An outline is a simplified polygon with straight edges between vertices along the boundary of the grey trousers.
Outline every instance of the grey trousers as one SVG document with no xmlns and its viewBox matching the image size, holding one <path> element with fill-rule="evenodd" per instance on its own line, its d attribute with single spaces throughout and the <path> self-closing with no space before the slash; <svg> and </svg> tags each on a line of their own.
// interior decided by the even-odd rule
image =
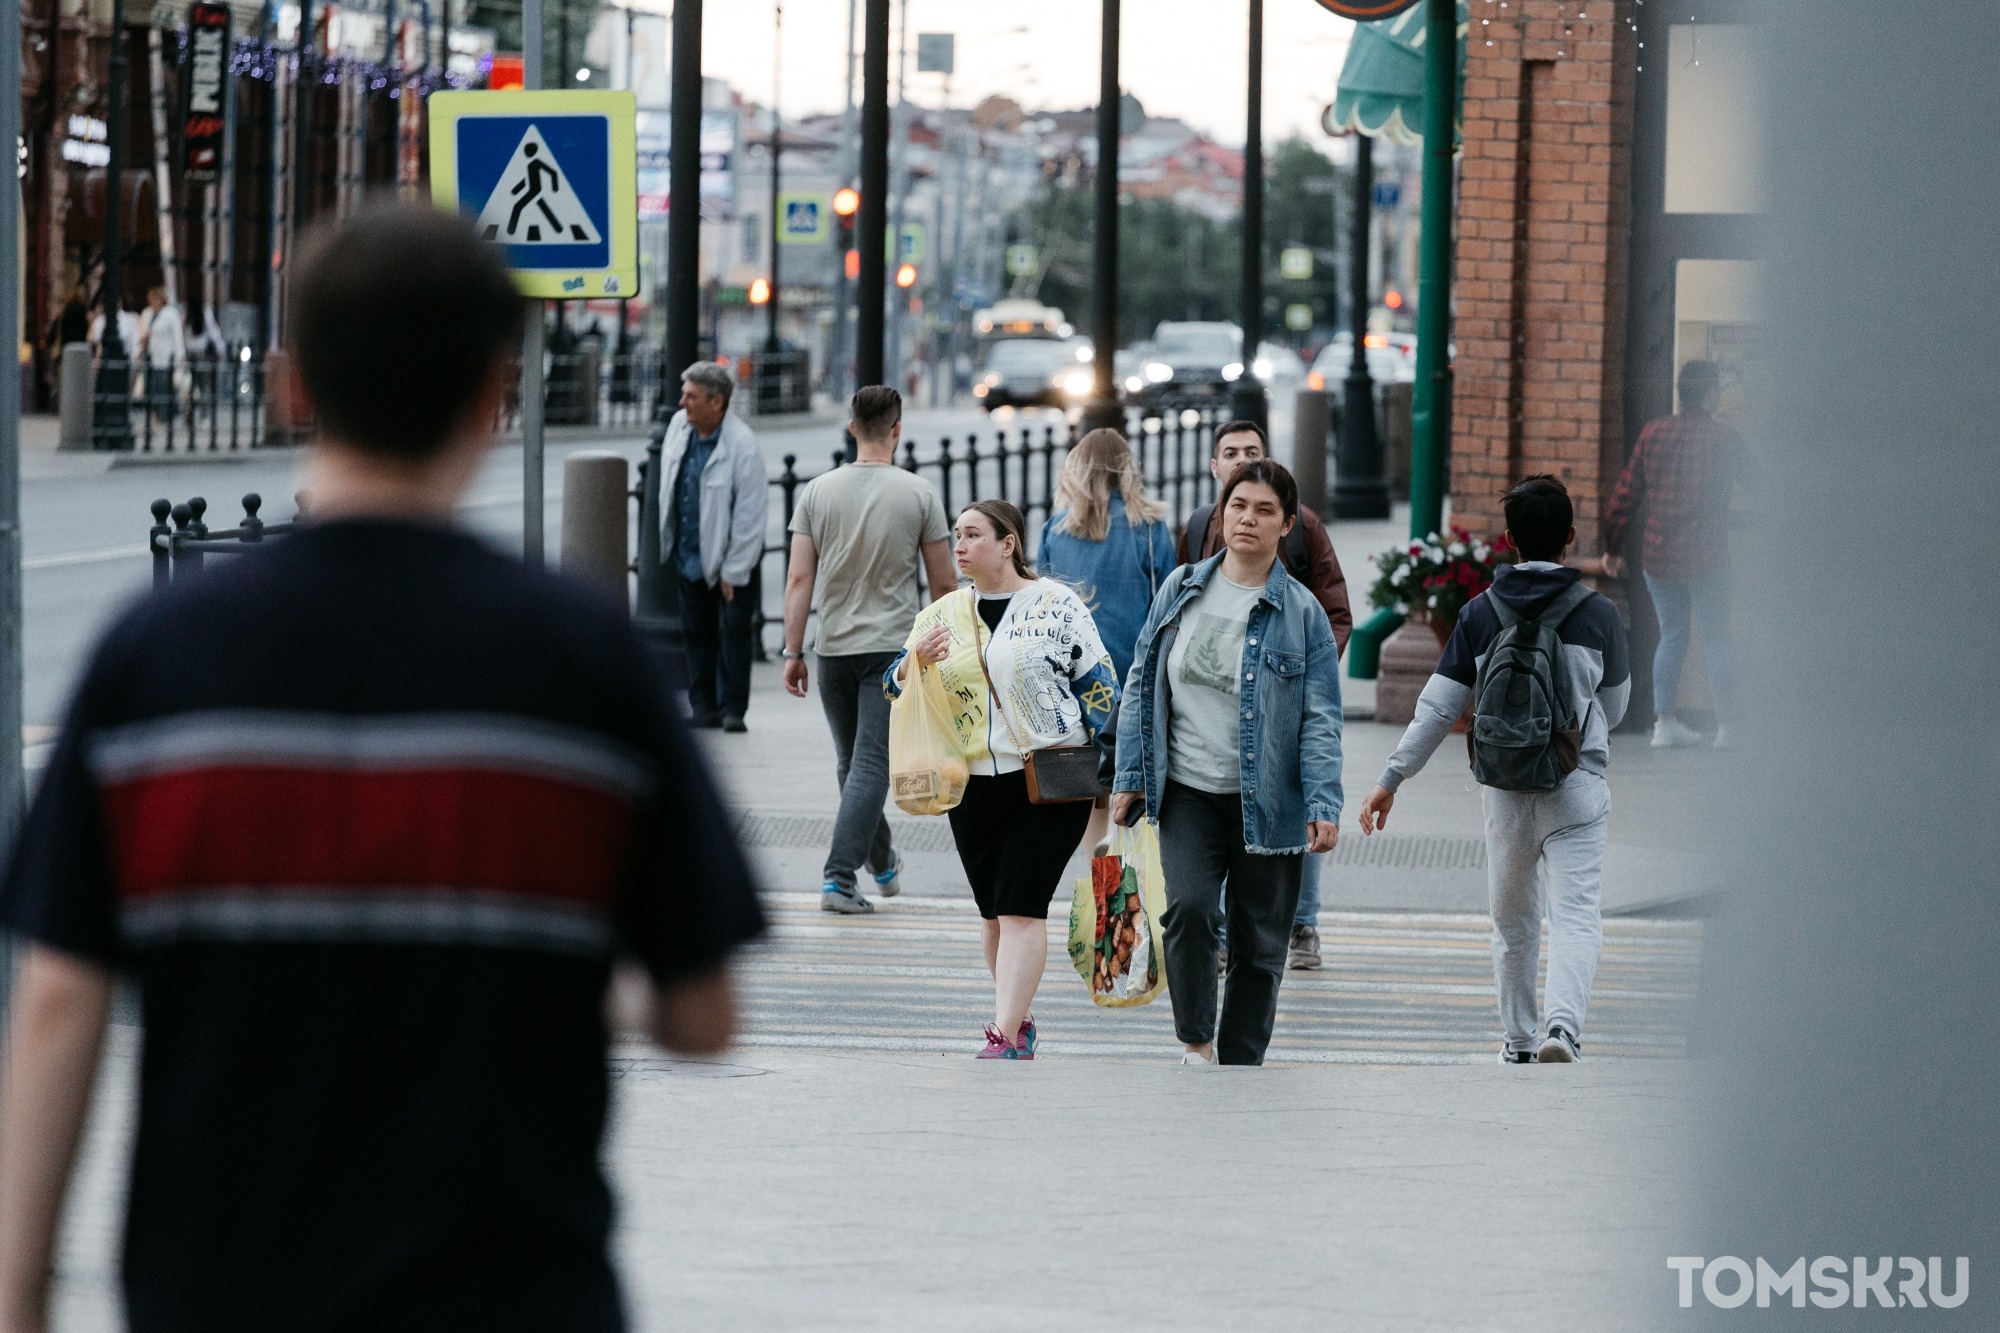
<svg viewBox="0 0 2000 1333">
<path fill-rule="evenodd" d="M 1214 795 L 1170 781 L 1166 784 L 1158 822 L 1167 904 L 1161 920 L 1165 962 L 1177 1036 L 1185 1045 L 1215 1042 L 1217 1063 L 1261 1065 L 1271 1036 L 1300 887 L 1304 854 L 1270 855 L 1249 852 L 1244 845 L 1240 794 Z M 1228 881 L 1227 918 L 1230 947 L 1218 1020 L 1216 962 L 1224 914 L 1222 888 Z"/>
<path fill-rule="evenodd" d="M 1549 924 L 1550 941 L 1546 993 L 1546 1021 L 1581 1036 L 1602 945 L 1600 898 L 1611 801 L 1605 779 L 1579 768 L 1548 793 L 1514 792 L 1483 788 L 1493 936 L 1492 950 L 1500 1013 L 1509 1052 L 1536 1049 L 1543 1032 L 1536 991 L 1544 916 Z"/>
<path fill-rule="evenodd" d="M 889 790 L 888 734 L 890 705 L 883 692 L 882 676 L 897 654 L 895 652 L 817 657 L 820 700 L 835 744 L 841 800 L 829 854 L 824 866 L 824 879 L 850 889 L 855 886 L 857 870 L 864 865 L 877 873 L 889 869 L 895 857 L 884 806 Z"/>
</svg>

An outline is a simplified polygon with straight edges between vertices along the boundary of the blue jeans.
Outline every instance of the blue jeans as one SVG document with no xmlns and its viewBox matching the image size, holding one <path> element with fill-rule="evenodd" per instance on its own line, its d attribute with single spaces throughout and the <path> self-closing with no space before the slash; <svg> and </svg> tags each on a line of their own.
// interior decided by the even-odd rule
<svg viewBox="0 0 2000 1333">
<path fill-rule="evenodd" d="M 1293 920 L 1293 926 L 1316 926 L 1320 907 L 1320 877 L 1325 854 L 1308 854 L 1305 858 L 1301 874 L 1301 885 L 1298 903 Z M 1226 928 L 1217 930 L 1219 938 L 1226 944 Z"/>
<path fill-rule="evenodd" d="M 1731 717 L 1729 594 L 1727 575 L 1718 573 L 1699 580 L 1676 582 L 1660 580 L 1649 573 L 1644 578 L 1654 604 L 1660 635 L 1653 662 L 1653 689 L 1655 714 L 1671 715 L 1675 712 L 1680 679 L 1690 644 L 1692 623 L 1699 622 L 1706 673 L 1713 711 L 1718 724 L 1726 723 Z"/>
<path fill-rule="evenodd" d="M 1320 878 L 1325 857 L 1324 853 L 1307 855 L 1302 870 L 1300 895 L 1294 919 L 1294 926 L 1316 926 L 1320 905 Z"/>
</svg>

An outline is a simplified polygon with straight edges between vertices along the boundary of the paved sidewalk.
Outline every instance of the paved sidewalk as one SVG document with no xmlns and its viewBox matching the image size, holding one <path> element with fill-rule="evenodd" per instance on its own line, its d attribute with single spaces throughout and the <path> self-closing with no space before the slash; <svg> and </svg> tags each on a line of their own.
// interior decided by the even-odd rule
<svg viewBox="0 0 2000 1333">
<path fill-rule="evenodd" d="M 1670 1271 L 1692 1131 L 1684 1064 L 1604 1062 L 1562 1067 L 1326 1068 L 1190 1071 L 1157 1060 L 1047 1059 L 1028 1066 L 880 1051 L 836 1054 L 754 1050 L 714 1063 L 676 1061 L 636 1045 L 614 1053 L 615 1121 L 606 1157 L 621 1199 L 620 1258 L 636 1331 L 939 1330 L 1034 1332 L 1081 1325 L 1175 1330 L 1278 1329 L 1440 1330 L 1651 1329 L 1673 1313 Z M 125 1029 L 115 1045 L 59 1264 L 56 1333 L 108 1333 L 118 1327 L 114 1281 L 122 1152 L 137 1036 Z"/>
</svg>

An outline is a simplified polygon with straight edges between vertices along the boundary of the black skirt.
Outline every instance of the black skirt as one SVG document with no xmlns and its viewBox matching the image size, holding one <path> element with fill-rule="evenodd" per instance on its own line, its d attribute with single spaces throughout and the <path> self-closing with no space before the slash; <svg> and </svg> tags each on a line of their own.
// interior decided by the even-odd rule
<svg viewBox="0 0 2000 1333">
<path fill-rule="evenodd" d="M 1025 772 L 1017 771 L 993 776 L 972 776 L 960 804 L 948 813 L 956 847 L 982 917 L 1015 916 L 1045 919 L 1071 856 L 1086 830 L 1092 806 L 1087 802 L 1035 806 L 1028 798 Z"/>
</svg>

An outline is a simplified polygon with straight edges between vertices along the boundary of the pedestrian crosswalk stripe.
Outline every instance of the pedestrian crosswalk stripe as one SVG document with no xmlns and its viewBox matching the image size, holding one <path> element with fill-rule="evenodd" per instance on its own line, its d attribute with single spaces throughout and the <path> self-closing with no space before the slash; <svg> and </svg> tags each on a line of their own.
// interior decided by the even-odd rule
<svg viewBox="0 0 2000 1333">
<path fill-rule="evenodd" d="M 992 989 L 980 952 L 977 919 L 968 901 L 940 898 L 884 900 L 870 917 L 833 917 L 818 910 L 817 893 L 770 898 L 771 934 L 742 959 L 747 1021 L 743 1045 L 755 1049 L 915 1052 L 967 1057 L 991 1015 Z M 1486 919 L 1470 914 L 1329 911 L 1320 915 L 1322 970 L 1286 972 L 1269 1058 L 1271 1064 L 1423 1065 L 1491 1061 L 1501 1042 Z M 1702 942 L 1700 922 L 1608 919 L 1604 946 L 1584 1038 L 1586 1058 L 1672 1058 L 1684 1054 Z M 1061 902 L 1051 923 L 1048 971 L 1035 1004 L 1042 1056 L 1154 1060 L 1178 1057 L 1169 1000 L 1130 1010 L 1098 1009 L 1068 965 Z"/>
</svg>

